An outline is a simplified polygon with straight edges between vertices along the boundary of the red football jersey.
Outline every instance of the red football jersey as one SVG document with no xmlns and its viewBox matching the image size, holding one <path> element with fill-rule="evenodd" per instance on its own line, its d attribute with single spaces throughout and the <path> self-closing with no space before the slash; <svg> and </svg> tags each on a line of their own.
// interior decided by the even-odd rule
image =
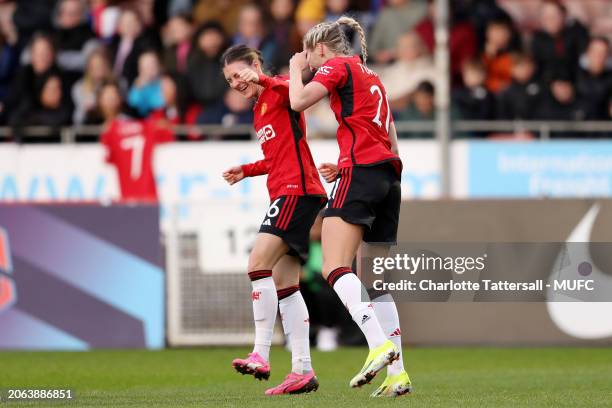
<svg viewBox="0 0 612 408">
<path fill-rule="evenodd" d="M 319 68 L 313 79 L 326 87 L 330 96 L 331 107 L 339 124 L 337 135 L 340 152 L 338 163 L 339 168 L 370 165 L 390 161 L 400 173 L 402 167 L 400 158 L 391 151 L 391 142 L 389 138 L 389 128 L 393 120 L 385 90 L 377 74 L 362 64 L 359 55 L 349 57 L 336 57 L 329 60 Z"/>
<path fill-rule="evenodd" d="M 283 195 L 311 195 L 325 197 L 326 193 L 321 183 L 316 167 L 306 140 L 306 128 L 303 114 L 290 110 L 289 91 L 287 78 L 278 76 L 273 78 L 262 75 L 259 82 L 265 88 L 259 97 L 254 107 L 254 127 L 264 155 L 264 160 L 242 166 L 245 176 L 254 176 L 268 174 L 267 186 L 271 200 Z"/>
<path fill-rule="evenodd" d="M 106 161 L 114 165 L 118 173 L 122 200 L 157 201 L 157 193 L 155 179 L 152 165 L 154 149 L 157 144 L 174 140 L 174 136 L 171 130 L 159 126 L 153 121 L 140 121 L 127 118 L 121 118 L 113 120 L 100 139 L 107 149 Z"/>
</svg>

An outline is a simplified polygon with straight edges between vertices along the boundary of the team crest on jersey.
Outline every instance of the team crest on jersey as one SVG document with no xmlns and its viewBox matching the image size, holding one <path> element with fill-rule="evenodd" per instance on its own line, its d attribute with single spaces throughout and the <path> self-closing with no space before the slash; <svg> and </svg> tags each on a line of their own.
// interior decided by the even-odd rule
<svg viewBox="0 0 612 408">
<path fill-rule="evenodd" d="M 260 114 L 263 116 L 267 111 L 268 108 L 267 103 L 263 103 L 260 110 Z"/>
<path fill-rule="evenodd" d="M 275 136 L 275 132 L 271 125 L 266 125 L 262 127 L 262 128 L 257 131 L 257 137 L 260 143 L 261 144 L 262 144 L 269 140 L 274 138 Z"/>
</svg>

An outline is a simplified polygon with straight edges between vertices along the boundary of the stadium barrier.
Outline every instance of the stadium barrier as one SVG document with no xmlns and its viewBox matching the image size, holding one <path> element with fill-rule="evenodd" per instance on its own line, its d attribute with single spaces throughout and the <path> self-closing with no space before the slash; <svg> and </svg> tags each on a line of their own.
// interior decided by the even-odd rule
<svg viewBox="0 0 612 408">
<path fill-rule="evenodd" d="M 534 120 L 530 121 L 518 120 L 511 121 L 505 120 L 488 121 L 470 120 L 456 120 L 450 122 L 450 132 L 464 137 L 471 133 L 493 133 L 506 134 L 523 134 L 529 132 L 543 140 L 548 140 L 554 132 L 563 132 L 568 138 L 568 132 L 574 133 L 574 137 L 579 139 L 585 136 L 592 137 L 610 137 L 612 133 L 612 123 L 608 121 L 548 121 Z M 102 131 L 102 127 L 95 125 L 76 125 L 60 127 L 38 126 L 26 126 L 19 130 L 24 136 L 39 137 L 58 135 L 63 143 L 74 143 L 78 135 L 98 137 Z M 232 126 L 218 125 L 179 125 L 174 127 L 175 133 L 180 136 L 195 134 L 207 135 L 210 140 L 219 140 L 223 135 L 250 134 L 255 140 L 255 133 L 252 126 L 248 124 L 237 124 Z M 395 125 L 398 132 L 435 132 L 436 128 L 434 121 L 396 121 Z M 0 140 L 10 138 L 14 130 L 9 127 L 0 127 Z M 334 133 L 327 135 L 333 138 Z"/>
</svg>

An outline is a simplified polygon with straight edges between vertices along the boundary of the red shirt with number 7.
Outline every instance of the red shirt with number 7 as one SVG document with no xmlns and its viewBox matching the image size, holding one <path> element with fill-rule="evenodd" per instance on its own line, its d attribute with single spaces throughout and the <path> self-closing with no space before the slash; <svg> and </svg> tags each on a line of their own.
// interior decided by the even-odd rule
<svg viewBox="0 0 612 408">
<path fill-rule="evenodd" d="M 106 161 L 115 167 L 118 174 L 122 200 L 151 201 L 157 201 L 157 193 L 153 167 L 153 156 L 156 145 L 174 140 L 174 135 L 171 130 L 161 126 L 155 121 L 142 121 L 126 118 L 119 118 L 112 121 L 105 132 L 101 136 L 101 141 L 107 149 Z"/>
<path fill-rule="evenodd" d="M 391 142 L 389 136 L 389 128 L 393 120 L 385 90 L 377 74 L 364 65 L 359 56 L 333 57 L 318 69 L 312 81 L 321 83 L 329 91 L 331 107 L 339 124 L 337 132 L 337 139 L 340 150 L 338 167 L 343 168 L 355 166 L 370 166 L 390 161 L 400 174 L 402 165 L 400 158 L 391 151 Z"/>
</svg>

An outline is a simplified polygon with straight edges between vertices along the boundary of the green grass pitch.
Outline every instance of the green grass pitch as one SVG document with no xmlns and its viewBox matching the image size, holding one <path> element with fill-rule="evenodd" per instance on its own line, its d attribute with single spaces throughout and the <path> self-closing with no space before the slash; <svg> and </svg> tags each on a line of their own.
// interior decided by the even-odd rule
<svg viewBox="0 0 612 408">
<path fill-rule="evenodd" d="M 35 406 L 55 407 L 66 406 L 89 407 L 254 407 L 325 407 L 398 406 L 425 407 L 612 407 L 612 348 L 423 348 L 405 349 L 407 366 L 415 387 L 414 394 L 394 399 L 373 399 L 368 396 L 384 378 L 383 372 L 369 385 L 360 390 L 350 389 L 347 382 L 358 371 L 366 355 L 365 348 L 346 348 L 330 353 L 313 352 L 313 362 L 321 384 L 318 392 L 304 395 L 268 397 L 262 394 L 265 389 L 281 381 L 290 368 L 290 354 L 282 348 L 272 349 L 272 375 L 269 382 L 259 382 L 251 377 L 236 374 L 230 366 L 232 358 L 247 355 L 247 348 L 203 348 L 195 349 L 151 351 L 37 352 L 0 352 L 0 388 L 72 388 L 77 396 L 71 403 L 43 402 L 0 402 L 0 408 Z"/>
</svg>

